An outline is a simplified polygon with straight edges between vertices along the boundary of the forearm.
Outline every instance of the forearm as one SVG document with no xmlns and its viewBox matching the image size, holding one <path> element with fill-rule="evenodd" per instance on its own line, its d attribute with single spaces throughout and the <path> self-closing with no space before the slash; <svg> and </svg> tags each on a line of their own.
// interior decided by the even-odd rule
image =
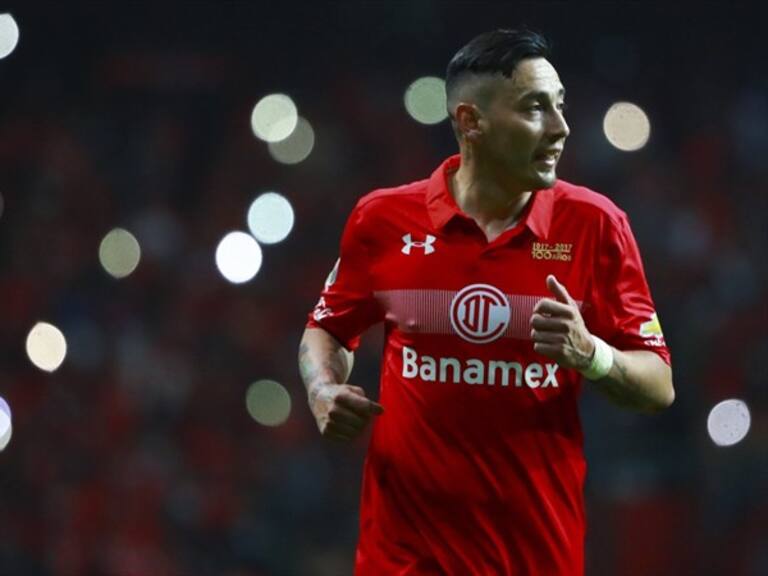
<svg viewBox="0 0 768 576">
<path fill-rule="evenodd" d="M 320 328 L 306 328 L 301 341 L 298 358 L 300 374 L 308 393 L 319 385 L 326 384 L 338 384 L 346 382 L 351 371 L 353 357 L 352 353 L 346 350 L 331 334 Z"/>
<path fill-rule="evenodd" d="M 672 380 L 671 368 L 655 353 L 641 350 L 621 351 L 613 348 L 614 361 L 610 371 L 607 376 L 595 382 L 597 389 L 617 405 L 644 412 L 657 412 L 671 405 L 674 400 L 674 391 Z"/>
<path fill-rule="evenodd" d="M 373 417 L 380 415 L 384 412 L 383 406 L 377 402 L 367 398 L 363 388 L 345 383 L 352 368 L 354 355 L 341 345 L 331 334 L 320 328 L 307 328 L 303 335 L 299 352 L 299 369 L 307 391 L 308 403 L 322 436 L 333 439 L 346 441 L 359 437 Z"/>
</svg>

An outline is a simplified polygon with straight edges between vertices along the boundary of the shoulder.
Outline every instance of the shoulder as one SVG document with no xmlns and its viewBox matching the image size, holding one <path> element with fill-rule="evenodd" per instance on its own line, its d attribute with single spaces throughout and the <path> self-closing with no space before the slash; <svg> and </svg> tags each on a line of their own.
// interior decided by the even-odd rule
<svg viewBox="0 0 768 576">
<path fill-rule="evenodd" d="M 358 200 L 355 210 L 367 213 L 374 213 L 392 205 L 419 203 L 424 204 L 428 181 L 429 180 L 425 179 L 394 187 L 382 188 L 376 189 L 366 194 Z"/>
<path fill-rule="evenodd" d="M 426 215 L 426 194 L 428 180 L 422 180 L 400 186 L 376 189 L 366 194 L 359 199 L 352 212 L 351 219 L 359 225 L 367 228 L 380 226 L 389 223 L 401 221 L 407 214 L 414 215 L 423 211 Z"/>
<path fill-rule="evenodd" d="M 419 214 L 422 210 L 426 215 L 426 193 L 428 180 L 422 180 L 399 186 L 375 189 L 359 198 L 350 215 L 347 222 L 347 228 L 359 238 L 368 238 L 372 240 L 381 235 L 381 232 L 397 224 L 410 215 Z"/>
<path fill-rule="evenodd" d="M 627 219 L 627 214 L 606 196 L 587 187 L 577 185 L 559 179 L 553 188 L 553 209 L 558 212 L 562 211 L 571 215 L 575 213 L 580 217 L 592 222 L 601 221 L 622 227 Z"/>
</svg>

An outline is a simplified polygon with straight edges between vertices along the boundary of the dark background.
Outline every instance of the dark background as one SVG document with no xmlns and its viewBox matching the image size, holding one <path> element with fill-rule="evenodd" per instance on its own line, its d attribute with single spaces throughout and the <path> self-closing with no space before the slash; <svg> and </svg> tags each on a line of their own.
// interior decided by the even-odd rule
<svg viewBox="0 0 768 576">
<path fill-rule="evenodd" d="M 294 360 L 304 321 L 334 261 L 343 221 L 358 197 L 371 189 L 424 178 L 456 146 L 447 123 L 422 127 L 407 116 L 401 100 L 406 86 L 420 75 L 443 75 L 446 62 L 469 38 L 488 29 L 529 24 L 553 39 L 555 64 L 567 89 L 571 132 L 559 176 L 605 193 L 629 213 L 673 359 L 677 401 L 660 416 L 639 416 L 614 407 L 587 389 L 581 404 L 588 462 L 588 575 L 768 575 L 768 400 L 765 395 L 768 336 L 766 305 L 768 101 L 764 16 L 757 8 L 700 2 L 680 7 L 642 3 L 413 2 L 380 3 L 20 3 L 8 7 L 21 29 L 19 45 L 0 65 L 0 382 L 0 394 L 13 408 L 13 440 L 0 456 L 0 575 L 338 575 L 351 574 L 364 441 L 342 447 L 321 440 L 308 411 Z M 239 287 L 225 282 L 214 266 L 215 245 L 227 231 L 245 228 L 245 213 L 252 198 L 268 189 L 286 194 L 296 210 L 296 227 L 285 242 L 265 248 L 264 264 L 256 279 Z M 287 92 L 316 129 L 316 147 L 308 159 L 294 167 L 275 163 L 249 129 L 250 110 L 258 99 L 270 92 Z M 641 151 L 626 154 L 611 147 L 602 134 L 602 116 L 617 99 L 641 104 L 651 119 L 652 139 Z M 260 426 L 245 412 L 245 390 L 259 377 L 283 382 L 294 400 L 291 418 L 277 429 Z M 134 231 L 143 247 L 142 261 L 134 274 L 118 282 L 102 271 L 96 255 L 101 237 L 116 225 Z M 749 403 L 753 425 L 745 440 L 732 448 L 716 448 L 706 433 L 706 417 L 713 404 L 733 396 Z M 38 319 L 59 325 L 69 341 L 68 359 L 53 375 L 36 370 L 24 353 L 25 336 Z M 375 330 L 360 349 L 352 379 L 375 395 L 381 334 Z"/>
</svg>

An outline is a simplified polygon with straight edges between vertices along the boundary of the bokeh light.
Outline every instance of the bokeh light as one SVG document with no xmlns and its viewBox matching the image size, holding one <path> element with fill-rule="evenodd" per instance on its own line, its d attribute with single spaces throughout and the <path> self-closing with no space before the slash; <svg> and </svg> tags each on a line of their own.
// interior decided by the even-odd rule
<svg viewBox="0 0 768 576">
<path fill-rule="evenodd" d="M 751 422 L 750 412 L 745 402 L 737 399 L 729 399 L 720 402 L 710 411 L 707 422 L 707 428 L 711 439 L 717 446 L 731 446 L 741 441 L 748 433 Z"/>
<path fill-rule="evenodd" d="M 8 56 L 13 52 L 17 45 L 19 40 L 19 28 L 13 16 L 9 13 L 0 14 L 0 60 Z"/>
<path fill-rule="evenodd" d="M 239 284 L 251 280 L 258 272 L 262 263 L 262 250 L 256 240 L 249 234 L 239 231 L 234 231 L 225 235 L 218 245 L 215 256 L 217 267 L 224 278 L 232 283 Z"/>
<path fill-rule="evenodd" d="M 261 99 L 254 107 L 251 116 L 251 128 L 257 137 L 267 142 L 277 142 L 288 138 L 295 129 L 298 123 L 298 113 L 296 105 L 290 97 L 284 94 L 271 94 Z"/>
<path fill-rule="evenodd" d="M 8 417 L 9 419 L 13 417 L 12 416 L 11 409 L 7 402 L 4 398 L 0 397 L 0 411 L 4 412 Z"/>
<path fill-rule="evenodd" d="M 645 146 L 650 136 L 650 121 L 645 112 L 635 104 L 627 102 L 619 102 L 612 105 L 606 113 L 603 122 L 603 129 L 606 137 L 613 146 L 620 150 L 629 152 L 638 150 Z"/>
<path fill-rule="evenodd" d="M 422 124 L 436 124 L 444 120 L 447 116 L 445 85 L 444 79 L 435 77 L 422 77 L 411 83 L 405 91 L 404 102 L 406 109 L 411 117 Z"/>
<path fill-rule="evenodd" d="M 10 408 L 6 401 L 0 396 L 0 451 L 2 451 L 10 440 L 12 424 L 11 426 L 12 417 Z"/>
<path fill-rule="evenodd" d="M 31 362 L 40 369 L 48 372 L 52 372 L 59 368 L 66 356 L 67 350 L 67 345 L 66 340 L 62 332 L 54 325 L 44 322 L 38 322 L 30 331 L 26 340 L 26 352 Z"/>
<path fill-rule="evenodd" d="M 266 426 L 278 426 L 287 420 L 291 411 L 291 398 L 286 388 L 276 381 L 264 379 L 255 382 L 250 385 L 246 393 L 246 408 L 251 417 L 257 422 Z"/>
<path fill-rule="evenodd" d="M 249 229 L 255 238 L 261 243 L 270 244 L 278 243 L 288 236 L 294 226 L 294 212 L 289 200 L 280 194 L 273 192 L 266 192 L 254 200 L 248 209 L 247 220 Z"/>
<path fill-rule="evenodd" d="M 300 163 L 308 157 L 314 148 L 315 140 L 315 136 L 313 128 L 306 119 L 299 117 L 294 131 L 286 138 L 277 142 L 268 142 L 268 148 L 269 152 L 273 159 L 281 163 L 291 165 Z"/>
<path fill-rule="evenodd" d="M 12 425 L 11 420 L 9 416 L 3 412 L 0 412 L 0 451 L 4 450 L 10 442 L 12 434 Z"/>
<path fill-rule="evenodd" d="M 140 247 L 136 238 L 129 231 L 119 228 L 111 230 L 102 240 L 99 249 L 99 259 L 102 266 L 106 272 L 116 278 L 123 278 L 129 275 L 135 270 L 139 263 L 141 255 Z"/>
</svg>

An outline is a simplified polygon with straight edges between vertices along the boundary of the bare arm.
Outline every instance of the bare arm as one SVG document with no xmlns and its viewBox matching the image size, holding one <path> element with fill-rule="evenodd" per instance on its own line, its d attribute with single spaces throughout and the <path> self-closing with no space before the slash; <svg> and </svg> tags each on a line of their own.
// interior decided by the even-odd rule
<svg viewBox="0 0 768 576">
<path fill-rule="evenodd" d="M 323 383 L 345 383 L 350 376 L 354 357 L 353 353 L 348 351 L 328 332 L 319 328 L 306 328 L 300 345 L 299 356 L 299 370 L 308 394 L 312 394 L 312 389 Z"/>
<path fill-rule="evenodd" d="M 594 342 L 582 319 L 578 306 L 554 276 L 550 276 L 546 283 L 558 300 L 543 299 L 536 305 L 531 321 L 534 350 L 556 360 L 561 366 L 582 370 L 589 366 L 595 349 Z M 613 364 L 608 375 L 596 382 L 597 389 L 615 403 L 621 406 L 644 412 L 657 412 L 671 405 L 675 398 L 671 369 L 655 352 L 644 350 L 621 351 L 613 348 Z"/>
<path fill-rule="evenodd" d="M 671 368 L 655 353 L 644 350 L 621 351 L 614 348 L 614 362 L 610 372 L 606 377 L 595 382 L 596 388 L 609 399 L 617 405 L 645 412 L 657 412 L 668 407 L 673 403 L 675 395 Z"/>
<path fill-rule="evenodd" d="M 346 383 L 352 368 L 354 355 L 345 349 L 331 334 L 320 328 L 307 328 L 302 338 L 298 357 L 300 374 L 307 390 L 309 406 L 316 420 L 319 430 L 323 436 L 340 440 L 350 440 L 360 435 L 367 425 L 371 417 L 383 413 L 383 406 L 367 398 L 363 389 Z"/>
</svg>

